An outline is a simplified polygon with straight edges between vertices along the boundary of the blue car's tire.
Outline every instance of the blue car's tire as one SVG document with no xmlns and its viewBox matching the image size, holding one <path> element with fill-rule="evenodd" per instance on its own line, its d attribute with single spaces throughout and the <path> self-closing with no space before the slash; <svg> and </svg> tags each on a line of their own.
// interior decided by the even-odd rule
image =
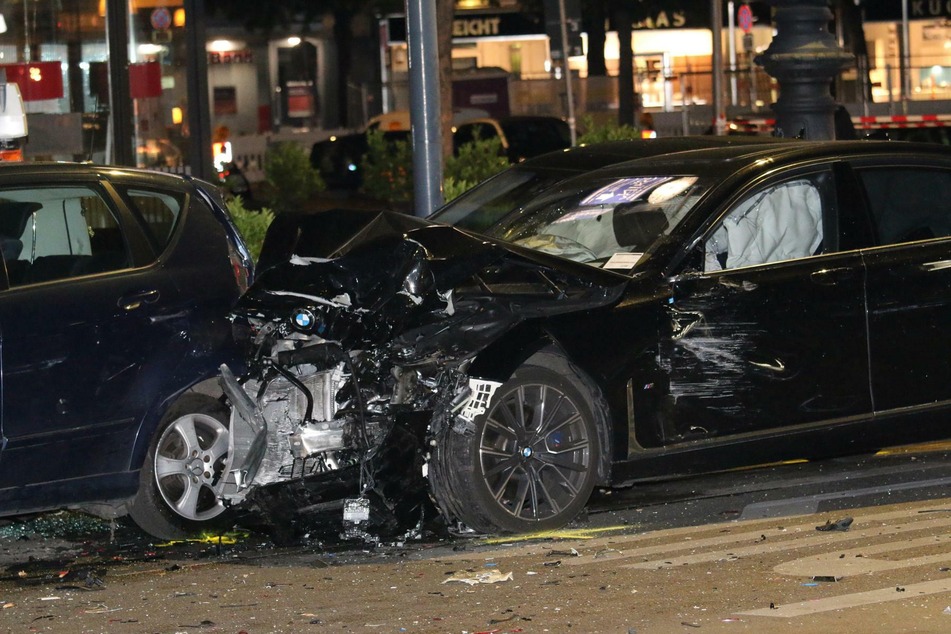
<svg viewBox="0 0 951 634">
<path fill-rule="evenodd" d="M 209 396 L 200 394 L 185 394 L 167 411 L 157 430 L 141 470 L 139 490 L 130 507 L 130 516 L 145 532 L 162 539 L 180 539 L 198 531 L 219 528 L 226 521 L 227 509 L 218 497 L 226 475 L 229 439 L 229 411 L 223 403 Z"/>
</svg>

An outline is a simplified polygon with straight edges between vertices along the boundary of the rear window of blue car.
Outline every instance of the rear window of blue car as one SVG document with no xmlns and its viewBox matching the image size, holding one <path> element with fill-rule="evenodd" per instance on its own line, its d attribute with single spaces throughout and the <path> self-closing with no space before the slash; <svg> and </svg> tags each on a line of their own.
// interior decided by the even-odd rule
<svg viewBox="0 0 951 634">
<path fill-rule="evenodd" d="M 181 192 L 160 191 L 142 188 L 128 187 L 118 187 L 120 192 L 133 212 L 141 221 L 154 245 L 161 252 L 169 243 L 186 204 L 186 194 Z"/>
</svg>

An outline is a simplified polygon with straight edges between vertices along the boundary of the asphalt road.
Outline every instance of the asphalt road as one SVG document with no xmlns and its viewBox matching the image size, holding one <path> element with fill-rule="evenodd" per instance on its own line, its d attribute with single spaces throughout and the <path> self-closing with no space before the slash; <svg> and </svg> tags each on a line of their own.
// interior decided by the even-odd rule
<svg viewBox="0 0 951 634">
<path fill-rule="evenodd" d="M 703 631 L 744 632 L 855 631 L 868 632 L 951 632 L 951 500 L 947 495 L 951 474 L 951 451 L 946 443 L 878 454 L 808 463 L 784 464 L 647 484 L 596 494 L 585 517 L 563 531 L 511 539 L 472 538 L 369 546 L 363 543 L 335 543 L 306 538 L 293 547 L 277 547 L 258 534 L 158 545 L 126 523 L 114 527 L 72 514 L 52 514 L 0 527 L 0 632 L 311 632 L 597 632 L 624 633 Z M 850 517 L 849 530 L 815 530 Z"/>
<path fill-rule="evenodd" d="M 951 490 L 951 442 L 933 443 L 888 449 L 873 455 L 854 456 L 811 462 L 803 461 L 756 467 L 597 492 L 589 505 L 588 523 L 599 526 L 621 523 L 635 524 L 640 530 L 655 530 L 736 520 L 771 518 L 812 513 L 830 513 L 863 507 L 942 498 Z"/>
</svg>

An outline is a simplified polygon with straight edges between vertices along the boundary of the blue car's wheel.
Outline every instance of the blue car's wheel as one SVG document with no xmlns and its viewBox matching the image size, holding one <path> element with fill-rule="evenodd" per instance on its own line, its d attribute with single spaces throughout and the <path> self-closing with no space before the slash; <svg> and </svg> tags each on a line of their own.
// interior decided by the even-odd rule
<svg viewBox="0 0 951 634">
<path fill-rule="evenodd" d="M 181 538 L 197 530 L 209 527 L 214 520 L 218 520 L 226 510 L 219 496 L 224 485 L 229 447 L 228 410 L 221 402 L 209 396 L 197 394 L 184 395 L 169 409 L 159 427 L 141 471 L 139 492 L 130 508 L 130 515 L 142 529 L 155 536 L 166 539 Z"/>
</svg>

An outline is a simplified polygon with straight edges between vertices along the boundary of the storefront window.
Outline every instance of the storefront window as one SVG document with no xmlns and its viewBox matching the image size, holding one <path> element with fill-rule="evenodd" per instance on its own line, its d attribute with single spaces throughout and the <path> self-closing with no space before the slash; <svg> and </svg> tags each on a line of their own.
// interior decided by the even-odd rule
<svg viewBox="0 0 951 634">
<path fill-rule="evenodd" d="M 103 160 L 106 128 L 101 114 L 108 111 L 108 102 L 103 100 L 106 76 L 97 73 L 107 60 L 105 15 L 99 11 L 99 0 L 1 0 L 0 5 L 0 65 L 8 81 L 19 85 L 27 116 L 29 136 L 22 149 L 25 159 Z"/>
<path fill-rule="evenodd" d="M 186 163 L 188 130 L 186 119 L 176 116 L 176 109 L 181 112 L 187 111 L 186 70 L 185 14 L 182 0 L 132 0 L 129 80 L 133 107 L 136 166 L 182 172 Z"/>
<path fill-rule="evenodd" d="M 909 37 L 910 67 L 909 71 L 910 99 L 951 99 L 951 24 L 946 19 L 936 20 L 911 20 L 909 26 Z M 872 84 L 872 95 L 875 102 L 883 102 L 900 99 L 902 90 L 901 59 L 901 24 L 875 22 L 864 25 L 869 57 L 869 73 Z"/>
<path fill-rule="evenodd" d="M 0 0 L 0 65 L 9 81 L 20 86 L 30 134 L 23 145 L 24 160 L 78 160 L 106 163 L 122 162 L 121 144 L 130 143 L 136 166 L 184 172 L 187 153 L 187 111 L 185 13 L 182 0 Z M 119 24 L 128 24 L 128 95 L 124 91 L 121 104 L 112 104 L 116 70 L 110 70 L 109 23 L 106 12 L 117 7 Z M 133 135 L 116 133 L 131 124 Z M 115 117 L 124 118 L 131 111 L 130 121 L 116 122 Z"/>
</svg>

